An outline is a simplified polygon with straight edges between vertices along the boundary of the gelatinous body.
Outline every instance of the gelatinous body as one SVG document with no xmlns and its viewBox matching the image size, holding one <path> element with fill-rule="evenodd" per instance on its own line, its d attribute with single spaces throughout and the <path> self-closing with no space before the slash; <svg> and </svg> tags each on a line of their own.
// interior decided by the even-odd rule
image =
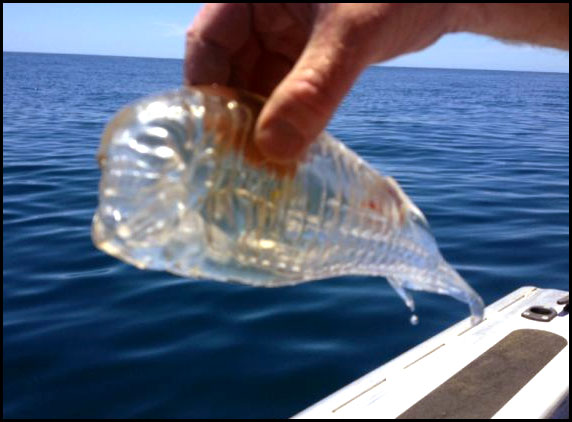
<svg viewBox="0 0 572 422">
<path fill-rule="evenodd" d="M 289 285 L 341 275 L 365 275 L 384 276 L 413 310 L 413 301 L 405 289 L 421 290 L 450 295 L 469 304 L 475 324 L 482 319 L 483 301 L 442 257 L 423 215 L 391 177 L 381 175 L 339 141 L 324 133 L 312 144 L 304 160 L 295 164 L 283 165 L 266 162 L 252 140 L 253 125 L 264 101 L 255 96 L 221 87 L 197 87 L 146 98 L 120 111 L 106 128 L 99 153 L 102 174 L 98 208 L 93 220 L 92 237 L 96 247 L 139 268 L 163 270 L 180 275 L 272 287 Z"/>
</svg>

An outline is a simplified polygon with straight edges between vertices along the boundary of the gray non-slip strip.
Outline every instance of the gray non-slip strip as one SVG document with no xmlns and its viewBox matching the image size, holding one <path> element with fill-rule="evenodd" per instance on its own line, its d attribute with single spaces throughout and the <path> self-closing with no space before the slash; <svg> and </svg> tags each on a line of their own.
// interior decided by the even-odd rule
<svg viewBox="0 0 572 422">
<path fill-rule="evenodd" d="M 496 413 L 555 356 L 568 344 L 565 338 L 543 330 L 520 329 L 509 334 L 464 368 L 399 416 L 398 419 L 437 418 L 490 418 Z"/>
</svg>

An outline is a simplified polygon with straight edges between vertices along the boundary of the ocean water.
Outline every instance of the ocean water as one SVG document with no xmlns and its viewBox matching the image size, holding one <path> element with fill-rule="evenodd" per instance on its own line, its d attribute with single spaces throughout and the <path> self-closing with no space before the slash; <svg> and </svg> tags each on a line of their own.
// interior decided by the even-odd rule
<svg viewBox="0 0 572 422">
<path fill-rule="evenodd" d="M 180 86 L 182 61 L 115 57 L 3 53 L 3 417 L 191 417 L 195 418 L 252 417 L 288 417 L 467 316 L 467 306 L 450 298 L 427 293 L 414 293 L 420 322 L 416 327 L 409 324 L 409 311 L 383 278 L 341 277 L 276 290 L 180 278 L 163 273 L 137 270 L 98 251 L 90 241 L 90 223 L 96 205 L 99 176 L 95 155 L 104 125 L 119 107 L 139 97 Z M 327 128 L 380 170 L 395 177 L 428 218 L 445 257 L 489 303 L 524 285 L 569 290 L 569 74 L 390 68 L 371 67 L 363 74 Z"/>
</svg>

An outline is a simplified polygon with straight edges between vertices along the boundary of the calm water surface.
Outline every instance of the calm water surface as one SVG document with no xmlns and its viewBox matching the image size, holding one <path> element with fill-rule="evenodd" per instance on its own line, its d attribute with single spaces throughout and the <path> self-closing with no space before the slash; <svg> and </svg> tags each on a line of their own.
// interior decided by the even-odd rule
<svg viewBox="0 0 572 422">
<path fill-rule="evenodd" d="M 408 310 L 383 278 L 343 277 L 279 289 L 265 289 L 203 281 L 195 281 L 129 267 L 95 249 L 90 240 L 90 223 L 96 205 L 99 173 L 94 159 L 101 132 L 114 110 L 141 96 L 180 86 L 182 61 L 110 57 L 3 53 L 3 416 L 11 417 L 288 417 L 468 315 L 466 305 L 444 296 L 414 292 L 421 324 L 410 326 Z M 387 68 L 371 68 L 365 72 L 332 120 L 328 129 L 382 171 L 394 176 L 427 216 L 446 258 L 489 303 L 524 285 L 569 290 L 569 74 Z"/>
</svg>

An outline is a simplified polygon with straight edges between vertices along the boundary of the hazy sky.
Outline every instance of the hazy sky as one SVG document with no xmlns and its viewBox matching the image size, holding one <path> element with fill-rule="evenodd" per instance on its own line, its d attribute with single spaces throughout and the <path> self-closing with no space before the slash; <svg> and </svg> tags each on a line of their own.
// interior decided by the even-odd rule
<svg viewBox="0 0 572 422">
<path fill-rule="evenodd" d="M 174 58 L 183 58 L 184 31 L 200 8 L 202 4 L 3 4 L 3 51 L 90 54 Z M 433 46 L 423 51 L 397 58 L 386 63 L 395 66 L 455 68 L 569 72 L 569 53 L 547 48 L 511 45 L 486 37 L 464 34 L 446 35 Z"/>
</svg>

